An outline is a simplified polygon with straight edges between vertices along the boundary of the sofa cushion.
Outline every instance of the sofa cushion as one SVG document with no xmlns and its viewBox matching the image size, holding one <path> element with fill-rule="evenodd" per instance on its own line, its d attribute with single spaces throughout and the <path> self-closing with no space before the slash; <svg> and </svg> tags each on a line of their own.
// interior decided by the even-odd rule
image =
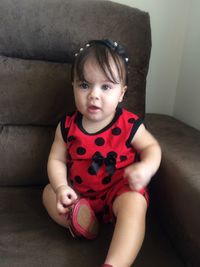
<svg viewBox="0 0 200 267">
<path fill-rule="evenodd" d="M 6 125 L 1 127 L 0 134 L 0 153 L 1 157 L 0 170 L 0 186 L 18 186 L 22 185 L 24 186 L 31 185 L 42 185 L 47 183 L 47 160 L 51 145 L 53 141 L 55 129 L 51 127 L 27 126 L 12 126 Z"/>
<path fill-rule="evenodd" d="M 200 215 L 199 211 L 200 199 L 200 132 L 197 130 L 169 116 L 150 114 L 146 116 L 146 123 L 148 128 L 160 142 L 163 154 L 161 166 L 156 178 L 152 183 L 153 193 L 155 197 L 155 201 L 154 205 L 159 209 L 159 216 L 168 233 L 177 249 L 185 260 L 187 266 L 200 266 Z"/>
<path fill-rule="evenodd" d="M 69 231 L 59 226 L 51 220 L 42 205 L 41 197 L 42 193 L 41 188 L 35 187 L 0 187 L 0 257 L 1 261 L 0 265 L 4 267 L 33 267 L 38 266 L 45 267 L 49 266 L 56 267 L 64 267 L 68 266 L 79 267 L 91 267 L 89 266 L 99 267 L 102 263 L 105 257 L 113 231 L 113 226 L 109 224 L 101 227 L 100 234 L 97 239 L 92 241 L 75 239 L 72 238 Z M 168 267 L 183 267 L 177 256 L 171 248 L 170 244 L 159 225 L 154 218 L 149 210 L 147 221 L 147 231 L 144 243 L 141 251 L 134 265 L 136 267 L 142 266 L 145 267 L 153 267 L 157 266 Z"/>
<path fill-rule="evenodd" d="M 74 109 L 73 94 L 70 78 L 71 74 L 71 67 L 69 64 L 49 62 L 34 60 L 28 60 L 4 57 L 0 56 L 0 115 L 0 156 L 1 160 L 0 169 L 0 185 L 6 186 L 17 185 L 39 185 L 47 183 L 47 175 L 46 168 L 47 160 L 55 131 L 55 127 L 62 116 L 66 112 L 70 112 Z"/>
<path fill-rule="evenodd" d="M 70 81 L 71 71 L 71 65 L 62 63 L 55 63 L 46 61 L 17 59 L 0 56 L 0 124 L 11 125 L 56 125 L 59 119 L 65 111 L 70 113 L 74 108 L 72 85 Z"/>
</svg>

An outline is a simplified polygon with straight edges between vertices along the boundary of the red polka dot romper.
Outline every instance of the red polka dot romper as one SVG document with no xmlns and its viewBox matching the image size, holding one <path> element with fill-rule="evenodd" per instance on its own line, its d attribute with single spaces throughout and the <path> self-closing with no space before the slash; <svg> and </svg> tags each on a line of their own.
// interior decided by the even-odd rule
<svg viewBox="0 0 200 267">
<path fill-rule="evenodd" d="M 96 214 L 101 214 L 105 222 L 112 220 L 113 216 L 112 211 L 112 204 L 116 197 L 124 192 L 130 191 L 127 180 L 123 176 L 124 168 L 137 160 L 137 154 L 131 145 L 132 138 L 143 121 L 138 118 L 138 116 L 124 109 L 118 107 L 114 117 L 110 124 L 96 133 L 87 133 L 82 126 L 82 115 L 77 111 L 70 115 L 65 116 L 61 121 L 61 129 L 62 135 L 67 147 L 67 159 L 68 179 L 74 189 L 80 196 L 88 199 Z M 139 191 L 146 197 L 148 201 L 146 188 Z"/>
</svg>

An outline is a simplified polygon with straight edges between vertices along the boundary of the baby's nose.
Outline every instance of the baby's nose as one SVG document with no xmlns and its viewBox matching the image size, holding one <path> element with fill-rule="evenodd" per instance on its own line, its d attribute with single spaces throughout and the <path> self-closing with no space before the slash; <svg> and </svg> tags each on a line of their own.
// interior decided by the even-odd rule
<svg viewBox="0 0 200 267">
<path fill-rule="evenodd" d="M 94 99 L 99 98 L 100 94 L 100 92 L 99 88 L 95 87 L 93 87 L 90 92 L 90 98 L 96 98 Z"/>
</svg>

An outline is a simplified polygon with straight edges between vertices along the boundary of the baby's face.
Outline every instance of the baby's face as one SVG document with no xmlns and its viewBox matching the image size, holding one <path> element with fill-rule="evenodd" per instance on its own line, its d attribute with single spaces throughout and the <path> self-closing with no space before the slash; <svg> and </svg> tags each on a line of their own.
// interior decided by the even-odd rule
<svg viewBox="0 0 200 267">
<path fill-rule="evenodd" d="M 108 79 L 103 71 L 98 64 L 95 59 L 90 58 L 85 62 L 84 69 L 84 73 L 85 81 L 80 81 L 75 79 L 73 84 L 74 90 L 75 101 L 77 109 L 82 113 L 84 118 L 89 122 L 97 122 L 102 124 L 102 127 L 110 122 L 114 116 L 116 108 L 119 102 L 123 101 L 123 97 L 126 90 L 126 86 L 123 86 L 122 83 L 115 83 L 109 80 Z M 117 68 L 112 60 L 110 66 L 112 70 L 113 75 L 119 80 Z"/>
</svg>

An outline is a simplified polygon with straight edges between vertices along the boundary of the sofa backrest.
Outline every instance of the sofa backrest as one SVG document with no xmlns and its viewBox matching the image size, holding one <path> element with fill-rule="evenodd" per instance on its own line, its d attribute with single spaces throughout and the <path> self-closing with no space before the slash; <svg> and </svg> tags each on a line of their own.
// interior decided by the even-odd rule
<svg viewBox="0 0 200 267">
<path fill-rule="evenodd" d="M 141 116 L 145 114 L 145 96 L 146 76 L 148 70 L 151 46 L 151 35 L 149 14 L 133 8 L 108 1 L 82 0 L 0 0 L 0 7 L 0 186 L 31 185 L 40 185 L 47 182 L 46 167 L 47 159 L 57 123 L 65 112 L 70 112 L 74 109 L 74 105 L 70 77 L 70 69 L 76 52 L 87 40 L 109 38 L 122 44 L 126 50 L 130 61 L 128 94 L 124 102 L 125 107 Z"/>
</svg>

